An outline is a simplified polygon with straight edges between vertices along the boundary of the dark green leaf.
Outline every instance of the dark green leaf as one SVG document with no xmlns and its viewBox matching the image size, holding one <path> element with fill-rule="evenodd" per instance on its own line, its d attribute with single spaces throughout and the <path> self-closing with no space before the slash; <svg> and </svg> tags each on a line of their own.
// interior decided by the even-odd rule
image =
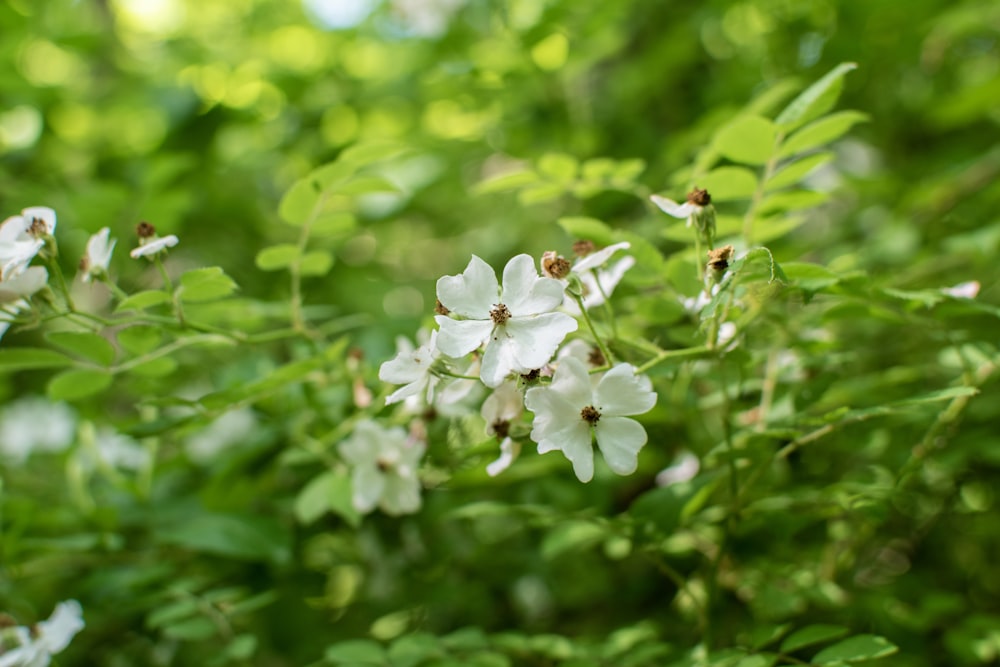
<svg viewBox="0 0 1000 667">
<path fill-rule="evenodd" d="M 55 346 L 66 351 L 94 362 L 103 366 L 110 366 L 115 356 L 115 349 L 108 340 L 98 334 L 87 332 L 58 331 L 46 334 L 46 340 Z"/>
<path fill-rule="evenodd" d="M 788 653 L 796 651 L 804 647 L 837 639 L 847 634 L 849 629 L 835 625 L 817 624 L 801 628 L 790 635 L 781 643 L 781 651 Z"/>
<path fill-rule="evenodd" d="M 824 649 L 814 656 L 811 662 L 817 665 L 827 665 L 837 663 L 853 663 L 885 657 L 897 652 L 898 648 L 886 639 L 875 635 L 866 634 L 851 637 Z"/>
<path fill-rule="evenodd" d="M 0 348 L 0 374 L 26 370 L 63 367 L 72 364 L 72 359 L 58 352 L 42 348 L 18 347 Z"/>
</svg>

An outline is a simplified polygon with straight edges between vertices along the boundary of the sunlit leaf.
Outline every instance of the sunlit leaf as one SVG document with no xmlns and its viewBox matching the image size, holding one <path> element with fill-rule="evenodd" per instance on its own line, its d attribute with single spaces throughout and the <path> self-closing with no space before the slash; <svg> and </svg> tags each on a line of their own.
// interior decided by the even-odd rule
<svg viewBox="0 0 1000 667">
<path fill-rule="evenodd" d="M 189 302 L 198 302 L 211 301 L 226 297 L 237 289 L 236 283 L 218 267 L 207 267 L 186 272 L 181 277 L 177 292 L 182 301 Z"/>
<path fill-rule="evenodd" d="M 832 152 L 824 152 L 814 154 L 784 165 L 769 179 L 766 186 L 766 190 L 775 190 L 797 184 L 804 177 L 818 167 L 831 161 L 834 156 Z"/>
<path fill-rule="evenodd" d="M 714 139 L 713 146 L 723 156 L 735 162 L 753 165 L 762 165 L 768 162 L 775 150 L 776 128 L 770 120 L 757 115 L 742 115 L 719 130 Z"/>
<path fill-rule="evenodd" d="M 779 152 L 779 157 L 786 157 L 828 144 L 846 134 L 855 124 L 867 121 L 870 117 L 862 112 L 848 110 L 834 113 L 813 122 L 797 131 L 784 141 Z"/>
<path fill-rule="evenodd" d="M 264 271 L 272 271 L 286 269 L 299 257 L 299 247 L 294 244 L 289 243 L 271 246 L 264 248 L 258 252 L 255 258 L 255 263 L 257 267 Z"/>
<path fill-rule="evenodd" d="M 857 63 L 842 63 L 804 91 L 789 104 L 776 118 L 775 123 L 786 133 L 820 116 L 833 107 L 842 89 L 844 76 L 849 72 L 857 68 Z"/>
<path fill-rule="evenodd" d="M 105 390 L 111 383 L 113 377 L 110 373 L 96 370 L 84 369 L 71 369 L 54 376 L 49 382 L 46 388 L 46 393 L 51 400 L 65 400 L 69 401 L 82 399 Z"/>
</svg>

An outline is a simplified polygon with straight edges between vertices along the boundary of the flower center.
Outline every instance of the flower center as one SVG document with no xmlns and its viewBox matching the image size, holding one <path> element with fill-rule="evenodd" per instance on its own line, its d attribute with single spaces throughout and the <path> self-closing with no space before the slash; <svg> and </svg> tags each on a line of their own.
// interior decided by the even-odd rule
<svg viewBox="0 0 1000 667">
<path fill-rule="evenodd" d="M 376 461 L 376 465 L 380 472 L 386 473 L 393 469 L 395 462 L 391 461 L 385 459 L 380 457 Z"/>
<path fill-rule="evenodd" d="M 47 233 L 47 227 L 45 223 L 41 218 L 33 217 L 27 230 L 28 234 L 36 238 L 39 238 L 43 236 Z"/>
<path fill-rule="evenodd" d="M 148 239 L 153 237 L 157 234 L 155 228 L 150 222 L 143 221 L 138 224 L 136 228 L 136 233 L 139 239 Z"/>
<path fill-rule="evenodd" d="M 607 361 L 603 353 L 599 347 L 592 347 L 588 354 L 588 362 L 591 366 L 598 367 L 606 365 Z"/>
<path fill-rule="evenodd" d="M 497 438 L 502 440 L 508 436 L 510 427 L 510 421 L 505 419 L 496 419 L 491 425 Z"/>
<path fill-rule="evenodd" d="M 602 414 L 593 406 L 586 406 L 581 411 L 581 418 L 592 426 L 598 422 Z"/>
<path fill-rule="evenodd" d="M 501 304 L 494 304 L 493 308 L 490 312 L 491 320 L 497 325 L 503 325 L 510 319 L 511 313 L 505 304 L 499 303 Z"/>
<path fill-rule="evenodd" d="M 595 251 L 595 246 L 593 242 L 589 240 L 578 240 L 573 243 L 572 250 L 579 258 L 590 254 Z"/>
<path fill-rule="evenodd" d="M 687 194 L 687 201 L 692 204 L 702 207 L 709 205 L 711 202 L 711 197 L 707 190 L 696 188 Z"/>
</svg>

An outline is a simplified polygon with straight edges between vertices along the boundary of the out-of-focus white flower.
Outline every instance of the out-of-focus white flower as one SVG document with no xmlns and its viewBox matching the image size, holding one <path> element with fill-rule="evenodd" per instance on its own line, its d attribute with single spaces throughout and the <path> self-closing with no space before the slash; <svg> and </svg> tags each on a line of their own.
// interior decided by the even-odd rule
<svg viewBox="0 0 1000 667">
<path fill-rule="evenodd" d="M 671 465 L 658 473 L 655 479 L 657 486 L 667 486 L 687 481 L 694 478 L 700 470 L 700 463 L 698 458 L 692 453 L 686 451 L 679 454 Z"/>
<path fill-rule="evenodd" d="M 385 382 L 404 385 L 386 398 L 386 405 L 401 401 L 409 397 L 424 394 L 428 404 L 433 403 L 434 389 L 440 379 L 431 372 L 438 355 L 436 343 L 437 331 L 432 331 L 427 341 L 415 349 L 409 341 L 404 338 L 397 339 L 398 354 L 394 358 L 383 363 L 379 370 L 379 378 Z"/>
<path fill-rule="evenodd" d="M 393 9 L 401 16 L 409 31 L 416 36 L 429 38 L 438 37 L 446 31 L 451 16 L 464 4 L 466 0 L 393 0 Z"/>
<path fill-rule="evenodd" d="M 636 470 L 638 453 L 647 440 L 646 432 L 638 422 L 627 417 L 648 412 L 658 399 L 647 376 L 635 376 L 635 369 L 628 364 L 618 364 L 593 383 L 583 362 L 571 357 L 561 360 L 550 385 L 530 388 L 525 394 L 525 405 L 535 414 L 531 438 L 538 443 L 539 453 L 561 450 L 570 461 L 579 480 L 589 482 L 594 475 L 594 456 L 592 442 L 595 435 L 599 448 L 612 471 L 620 475 L 630 474 Z"/>
<path fill-rule="evenodd" d="M 9 279 L 0 281 L 0 305 L 19 301 L 39 291 L 47 284 L 48 272 L 44 267 L 35 266 L 28 268 Z"/>
<path fill-rule="evenodd" d="M 146 257 L 153 256 L 164 250 L 176 246 L 179 242 L 177 235 L 167 235 L 169 236 L 153 238 L 144 242 L 140 238 L 140 245 L 130 252 L 131 257 L 137 259 L 141 257 Z"/>
<path fill-rule="evenodd" d="M 132 438 L 105 426 L 100 428 L 96 434 L 95 441 L 97 454 L 106 465 L 116 469 L 136 471 L 142 469 L 148 464 L 150 457 L 149 451 Z"/>
<path fill-rule="evenodd" d="M 569 357 L 574 357 L 593 369 L 605 366 L 608 363 L 599 347 L 582 339 L 576 338 L 565 345 L 561 347 L 557 355 L 557 361 Z"/>
<path fill-rule="evenodd" d="M 486 423 L 486 434 L 492 436 L 496 436 L 500 443 L 501 456 L 486 467 L 488 475 L 495 476 L 510 466 L 520 451 L 520 445 L 512 440 L 508 435 L 512 422 L 520 418 L 524 411 L 524 398 L 515 381 L 506 381 L 498 387 L 484 400 L 481 410 L 481 414 Z"/>
<path fill-rule="evenodd" d="M 226 412 L 211 422 L 198 432 L 187 439 L 185 450 L 190 458 L 197 463 L 204 464 L 210 463 L 222 452 L 231 447 L 245 442 L 252 437 L 257 429 L 258 421 L 254 412 L 249 408 L 240 408 Z"/>
<path fill-rule="evenodd" d="M 437 340 L 438 347 L 445 355 L 459 358 L 485 345 L 480 374 L 482 382 L 490 387 L 498 387 L 511 372 L 525 373 L 541 367 L 548 362 L 565 336 L 577 328 L 577 321 L 564 313 L 553 312 L 563 302 L 563 286 L 559 281 L 539 276 L 529 255 L 521 254 L 511 259 L 504 268 L 502 288 L 493 269 L 477 256 L 473 256 L 464 272 L 459 275 L 442 277 L 437 284 L 438 299 L 448 310 L 464 319 L 456 319 L 443 315 L 435 316 L 441 330 Z"/>
<path fill-rule="evenodd" d="M 54 403 L 42 397 L 25 397 L 8 404 L 0 413 L 0 455 L 9 462 L 15 464 L 22 463 L 33 452 L 56 452 L 64 450 L 73 442 L 76 428 L 76 416 L 72 409 L 64 403 Z"/>
<path fill-rule="evenodd" d="M 956 298 L 972 299 L 976 297 L 980 290 L 981 286 L 978 281 L 970 281 L 957 284 L 954 286 L 940 289 L 944 294 Z"/>
<path fill-rule="evenodd" d="M 361 513 L 369 513 L 377 506 L 391 516 L 416 512 L 421 506 L 420 483 L 417 474 L 419 461 L 427 447 L 424 442 L 410 438 L 402 428 L 385 429 L 373 421 L 367 420 L 357 424 L 351 436 L 339 444 L 339 453 L 352 467 L 352 505 Z"/>
<path fill-rule="evenodd" d="M 107 273 L 113 251 L 117 241 L 109 239 L 110 231 L 109 227 L 105 227 L 89 238 L 86 253 L 80 263 L 80 269 L 82 273 L 82 280 L 87 283 L 93 278 L 97 278 Z"/>
<path fill-rule="evenodd" d="M 85 626 L 82 616 L 82 608 L 76 600 L 68 600 L 58 604 L 49 619 L 39 622 L 31 629 L 21 626 L 13 629 L 18 641 L 18 646 L 8 648 L 5 641 L 0 647 L 0 667 L 47 667 L 51 661 L 51 656 L 61 652 L 67 647 L 74 636 Z"/>
</svg>

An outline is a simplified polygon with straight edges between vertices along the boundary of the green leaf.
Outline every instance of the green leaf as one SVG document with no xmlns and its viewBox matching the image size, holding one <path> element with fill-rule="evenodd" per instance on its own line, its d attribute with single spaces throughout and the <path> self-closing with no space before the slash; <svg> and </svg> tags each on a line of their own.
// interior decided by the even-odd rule
<svg viewBox="0 0 1000 667">
<path fill-rule="evenodd" d="M 831 152 L 820 152 L 783 165 L 766 184 L 766 190 L 771 191 L 797 184 L 806 175 L 818 167 L 832 160 L 835 155 Z"/>
<path fill-rule="evenodd" d="M 115 356 L 115 351 L 110 342 L 100 335 L 89 332 L 80 332 L 60 331 L 48 333 L 45 337 L 48 342 L 66 351 L 94 362 L 103 366 L 110 366 Z"/>
<path fill-rule="evenodd" d="M 566 521 L 554 527 L 543 540 L 541 546 L 541 554 L 544 560 L 552 560 L 566 552 L 578 552 L 586 550 L 602 541 L 607 535 L 606 531 L 594 522 L 580 520 L 578 521 Z"/>
<path fill-rule="evenodd" d="M 111 384 L 112 374 L 103 371 L 84 369 L 71 369 L 54 376 L 49 382 L 46 388 L 46 393 L 51 400 L 77 400 L 101 392 Z"/>
<path fill-rule="evenodd" d="M 283 196 L 279 204 L 279 214 L 282 219 L 290 224 L 298 226 L 304 225 L 312 215 L 314 208 L 318 202 L 321 194 L 317 183 L 313 179 L 305 178 L 295 182 Z"/>
<path fill-rule="evenodd" d="M 226 297 L 235 291 L 237 287 L 235 282 L 218 267 L 207 267 L 186 272 L 181 277 L 179 286 L 177 290 L 182 300 L 186 302 L 202 302 L 216 300 Z"/>
<path fill-rule="evenodd" d="M 185 598 L 178 601 L 165 604 L 159 606 L 146 616 L 145 623 L 147 628 L 157 628 L 195 615 L 199 612 L 200 606 L 200 601 L 192 598 Z"/>
<path fill-rule="evenodd" d="M 319 215 L 315 221 L 310 225 L 310 235 L 313 237 L 328 237 L 346 234 L 352 231 L 357 225 L 357 221 L 356 217 L 353 213 L 342 211 L 329 211 Z"/>
<path fill-rule="evenodd" d="M 523 189 L 518 195 L 518 201 L 525 206 L 530 205 L 544 203 L 555 200 L 562 196 L 566 191 L 563 185 L 556 183 L 547 183 Z"/>
<path fill-rule="evenodd" d="M 213 637 L 216 633 L 217 628 L 213 622 L 206 618 L 202 617 L 192 618 L 192 619 L 164 627 L 163 634 L 170 639 L 182 641 L 202 641 Z"/>
<path fill-rule="evenodd" d="M 849 629 L 841 626 L 825 624 L 816 624 L 799 629 L 787 637 L 781 644 L 781 651 L 785 653 L 793 652 L 804 647 L 837 639 L 847 634 Z"/>
<path fill-rule="evenodd" d="M 539 183 L 539 176 L 533 171 L 527 170 L 503 174 L 488 179 L 477 184 L 473 189 L 473 193 L 477 195 L 521 189 L 526 186 Z"/>
<path fill-rule="evenodd" d="M 875 659 L 888 656 L 897 652 L 898 648 L 886 639 L 875 635 L 866 634 L 851 637 L 821 651 L 813 657 L 811 663 L 819 665 L 825 665 L 837 663 L 849 663 Z"/>
<path fill-rule="evenodd" d="M 333 256 L 330 252 L 323 250 L 315 250 L 307 253 L 303 256 L 299 266 L 301 276 L 318 276 L 325 275 L 331 268 L 334 262 Z"/>
<path fill-rule="evenodd" d="M 593 218 L 579 216 L 581 217 L 560 217 L 557 222 L 570 237 L 575 240 L 591 240 L 595 245 L 603 247 L 614 243 L 614 232 L 603 222 Z"/>
<path fill-rule="evenodd" d="M 361 665 L 385 665 L 385 651 L 380 644 L 372 640 L 359 639 L 344 641 L 327 647 L 324 653 L 325 660 L 336 664 Z"/>
<path fill-rule="evenodd" d="M 63 367 L 72 364 L 72 359 L 58 352 L 44 348 L 17 347 L 0 349 L 0 374 L 25 370 Z"/>
<path fill-rule="evenodd" d="M 848 110 L 834 113 L 815 121 L 799 130 L 792 135 L 783 143 L 779 152 L 779 157 L 786 157 L 827 144 L 841 137 L 857 123 L 865 122 L 869 119 L 869 115 L 856 111 Z"/>
<path fill-rule="evenodd" d="M 343 151 L 338 158 L 337 162 L 357 168 L 398 156 L 408 149 L 402 144 L 382 141 L 372 141 L 353 145 Z"/>
<path fill-rule="evenodd" d="M 697 186 L 707 190 L 712 198 L 713 202 L 747 199 L 751 197 L 757 188 L 757 178 L 753 171 L 743 167 L 725 166 L 714 169 L 699 179 Z"/>
<path fill-rule="evenodd" d="M 270 246 L 263 249 L 256 255 L 255 260 L 256 266 L 263 271 L 273 271 L 287 269 L 296 259 L 299 255 L 299 247 L 295 244 L 286 243 Z"/>
<path fill-rule="evenodd" d="M 836 284 L 842 280 L 840 276 L 822 265 L 799 262 L 790 262 L 782 265 L 785 274 L 794 285 L 809 292 L 813 292 L 821 290 Z"/>
<path fill-rule="evenodd" d="M 352 490 L 349 476 L 331 470 L 314 478 L 299 494 L 295 502 L 294 509 L 296 516 L 301 523 L 307 524 L 313 522 L 328 511 L 332 511 L 344 518 L 351 526 L 357 527 L 361 521 L 361 516 L 352 504 Z"/>
<path fill-rule="evenodd" d="M 783 131 L 788 132 L 819 117 L 832 108 L 840 94 L 843 86 L 843 77 L 849 72 L 857 68 L 856 63 L 841 63 L 799 95 L 778 115 L 775 122 Z"/>
<path fill-rule="evenodd" d="M 120 302 L 115 309 L 115 313 L 126 310 L 143 310 L 150 307 L 171 302 L 171 294 L 160 290 L 150 290 L 136 293 L 128 297 Z"/>
<path fill-rule="evenodd" d="M 384 178 L 375 176 L 361 176 L 339 185 L 332 189 L 338 194 L 353 196 L 377 192 L 399 192 L 399 188 L 396 185 Z"/>
<path fill-rule="evenodd" d="M 119 345 L 125 350 L 131 354 L 138 355 L 146 354 L 156 348 L 161 342 L 163 335 L 161 330 L 157 327 L 146 325 L 134 325 L 118 331 L 116 335 Z"/>
<path fill-rule="evenodd" d="M 579 164 L 576 158 L 562 153 L 548 153 L 541 156 L 537 163 L 538 173 L 558 183 L 566 184 L 570 183 L 576 178 L 579 168 Z"/>
<path fill-rule="evenodd" d="M 157 541 L 181 546 L 197 551 L 252 561 L 267 561 L 280 565 L 288 562 L 291 556 L 290 539 L 285 528 L 276 520 L 259 516 L 202 512 L 173 521 L 162 526 L 156 532 Z"/>
<path fill-rule="evenodd" d="M 817 206 L 825 202 L 829 197 L 828 193 L 805 190 L 791 190 L 771 194 L 765 197 L 757 211 L 762 215 L 777 212 L 800 210 Z"/>
<path fill-rule="evenodd" d="M 754 165 L 762 165 L 768 162 L 774 152 L 777 129 L 770 120 L 756 115 L 742 115 L 719 130 L 714 139 L 713 146 L 723 156 L 735 162 Z"/>
<path fill-rule="evenodd" d="M 439 640 L 436 636 L 424 633 L 415 633 L 408 635 L 404 635 L 393 642 L 388 651 L 388 656 L 393 667 L 415 667 L 428 660 L 444 657 L 444 653 Z"/>
</svg>

